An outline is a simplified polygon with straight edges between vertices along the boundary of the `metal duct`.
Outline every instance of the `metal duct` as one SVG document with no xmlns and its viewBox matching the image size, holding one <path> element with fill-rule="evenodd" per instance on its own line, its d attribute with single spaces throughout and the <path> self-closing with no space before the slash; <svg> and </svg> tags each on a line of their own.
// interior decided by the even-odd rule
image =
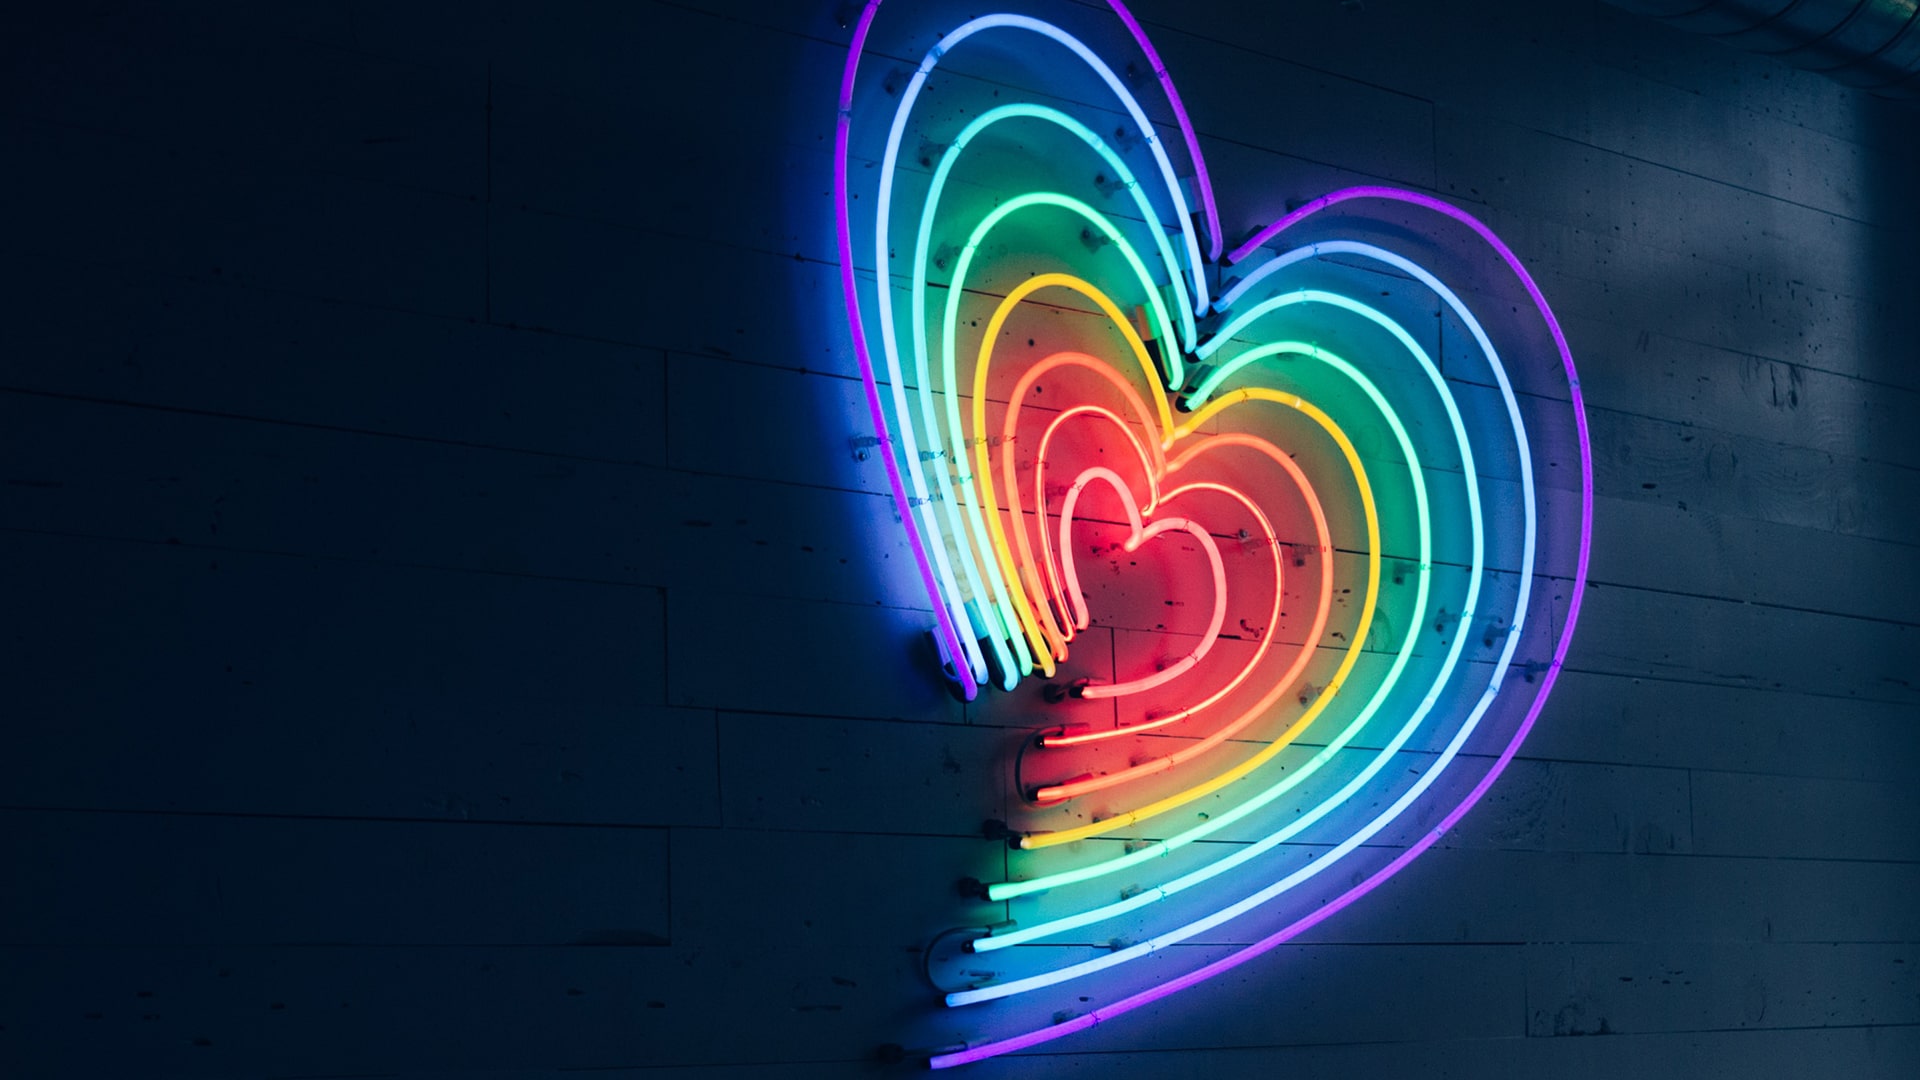
<svg viewBox="0 0 1920 1080">
<path fill-rule="evenodd" d="M 1920 99 L 1920 0 L 1609 0 L 1614 6 L 1658 19 L 1678 29 L 1713 37 L 1752 52 L 1771 55 L 1803 69 L 1824 73 L 1844 84 L 1863 88 L 1885 97 Z"/>
</svg>

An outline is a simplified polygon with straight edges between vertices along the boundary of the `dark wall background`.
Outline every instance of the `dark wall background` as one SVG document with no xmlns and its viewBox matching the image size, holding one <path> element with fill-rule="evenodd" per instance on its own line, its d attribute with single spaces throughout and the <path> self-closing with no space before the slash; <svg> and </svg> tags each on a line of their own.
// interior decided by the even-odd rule
<svg viewBox="0 0 1920 1080">
<path fill-rule="evenodd" d="M 5 708 L 0 786 L 0 1072 L 9 1076 L 421 1076 L 842 1077 L 933 1006 L 917 967 L 977 839 L 978 791 L 1004 774 L 1008 720 L 945 700 L 909 651 L 927 617 L 888 560 L 885 479 L 849 447 L 864 431 L 832 274 L 829 153 L 845 11 L 832 0 L 574 4 L 117 2 L 44 4 L 0 36 L 0 476 Z M 1592 591 L 1566 675 L 1524 757 L 1456 836 L 1359 908 L 1271 958 L 1239 1015 L 1207 1026 L 1129 1022 L 975 1070 L 982 1076 L 1908 1077 L 1920 1072 L 1920 550 L 1920 374 L 1913 207 L 1920 115 L 1592 3 L 1138 2 L 1223 171 L 1265 177 L 1266 204 L 1227 192 L 1234 235 L 1285 199 L 1372 179 L 1439 191 L 1483 216 L 1527 258 L 1568 325 L 1592 409 L 1600 497 Z M 845 883 L 847 868 L 879 868 L 878 894 Z"/>
</svg>

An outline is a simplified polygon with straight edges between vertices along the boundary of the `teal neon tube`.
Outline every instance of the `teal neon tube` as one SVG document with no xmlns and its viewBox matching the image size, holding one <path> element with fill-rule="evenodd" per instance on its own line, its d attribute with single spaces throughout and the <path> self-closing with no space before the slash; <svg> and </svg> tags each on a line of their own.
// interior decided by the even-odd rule
<svg viewBox="0 0 1920 1080">
<path fill-rule="evenodd" d="M 1506 632 L 1505 643 L 1487 688 L 1470 715 L 1468 726 L 1475 726 L 1501 688 L 1526 621 L 1536 554 L 1535 496 L 1530 445 L 1509 377 L 1484 328 L 1457 295 L 1425 270 L 1398 255 L 1370 245 L 1340 241 L 1295 249 L 1261 266 L 1253 275 L 1236 284 L 1221 303 L 1229 306 L 1258 282 L 1276 271 L 1305 257 L 1326 253 L 1356 254 L 1381 261 L 1413 275 L 1443 300 L 1469 330 L 1495 376 L 1507 410 L 1520 465 L 1525 516 L 1522 562 L 1514 617 Z M 973 949 L 983 952 L 1042 939 L 1144 908 L 1212 877 L 1246 863 L 1285 841 L 1291 835 L 1283 830 L 1159 887 L 1100 907 L 992 935 L 974 942 Z M 1234 370 L 1251 361 L 1259 349 L 1240 356 L 1195 392 L 1203 399 Z M 1430 773 L 1436 777 L 1452 756 L 1437 763 Z"/>
<path fill-rule="evenodd" d="M 1406 722 L 1358 775 L 1313 809 L 1250 846 L 1155 889 L 1113 904 L 1003 935 L 999 946 L 987 946 L 993 936 L 974 942 L 977 952 L 1036 939 L 1152 904 L 1247 862 L 1297 835 L 1344 804 L 1370 782 L 1405 745 L 1437 701 L 1456 666 L 1467 635 L 1456 633 L 1440 672 Z M 1032 976 L 948 994 L 947 1005 L 958 1006 L 1024 993 L 1121 964 L 1196 935 L 1264 903 L 1321 872 L 1391 822 L 1401 810 L 1428 787 L 1454 756 L 1449 753 L 1408 793 L 1364 830 L 1313 864 L 1236 903 L 1149 941 L 1088 961 Z M 1451 394 L 1431 358 L 1398 324 L 1370 307 L 1334 294 L 1302 290 L 1259 304 L 1208 344 L 1222 343 L 1257 318 L 1293 304 L 1319 302 L 1357 314 L 1385 328 L 1418 359 L 1447 410 L 1461 454 L 1473 539 L 1469 589 L 1461 616 L 1463 624 L 1473 616 L 1484 577 L 1484 521 L 1478 497 L 1478 477 L 1466 429 Z M 1192 399 L 1202 403 L 1229 377 L 1259 359 L 1282 354 L 1312 355 L 1352 378 L 1389 419 L 1414 476 L 1422 525 L 1421 598 L 1413 627 L 1424 621 L 1429 511 L 1416 457 L 1403 425 L 1375 386 L 1348 363 L 1314 347 L 1290 342 L 1250 350 L 1224 365 L 1195 390 Z M 1256 797 L 1188 832 L 1199 833 L 1225 827 L 1215 823 L 1240 819 L 1319 769 L 1345 743 L 1337 741 L 1320 750 L 1307 767 Z M 1355 733 L 1383 700 L 1403 670 L 1412 634 L 1391 672 L 1348 731 Z M 1484 693 L 1471 718 L 1475 725 L 1498 689 L 1497 682 Z M 1517 637 L 1510 631 L 1503 659 L 1509 658 Z M 1118 863 L 1153 850 L 1149 848 L 1109 861 Z M 1456 754 L 1463 735 L 1449 745 Z"/>
<path fill-rule="evenodd" d="M 1178 834 L 1108 860 L 1023 881 L 997 883 L 988 887 L 989 899 L 1005 900 L 1095 878 L 1158 858 L 1225 828 L 1284 795 L 1317 771 L 1350 742 L 1380 708 L 1406 668 L 1419 627 L 1424 624 L 1430 568 L 1430 519 L 1418 457 L 1391 407 L 1370 381 L 1342 360 L 1335 369 L 1354 379 L 1391 421 L 1413 478 L 1420 515 L 1419 588 L 1409 631 L 1384 681 L 1353 721 L 1297 771 L 1244 802 Z M 1484 521 L 1479 502 L 1477 470 L 1463 421 L 1442 376 L 1426 351 L 1390 318 L 1368 306 L 1331 293 L 1303 289 L 1261 304 L 1202 346 L 1203 355 L 1210 355 L 1253 319 L 1297 303 L 1320 302 L 1361 316 L 1385 329 L 1419 361 L 1446 408 L 1460 452 L 1472 526 L 1472 565 L 1461 620 L 1472 619 L 1484 575 Z M 1383 761 L 1405 743 L 1437 699 L 1458 660 L 1465 639 L 1457 634 L 1433 686 L 1377 761 Z M 1217 387 L 1224 375 L 1218 373 L 1197 390 L 1193 400 L 1201 401 Z M 1243 365 L 1223 369 L 1227 374 Z"/>
<path fill-rule="evenodd" d="M 984 29 L 1009 28 L 1033 32 L 1063 45 L 1089 66 L 1119 98 L 1154 155 L 1181 224 L 1194 289 L 1187 306 L 1202 312 L 1210 306 L 1199 248 L 1186 203 L 1163 144 L 1141 107 L 1111 69 L 1080 41 L 1051 24 L 1020 15 L 998 14 L 976 18 L 946 35 L 926 55 L 909 84 L 894 115 L 882 163 L 877 213 L 876 256 L 880 337 L 884 347 L 896 416 L 901 417 L 902 453 L 934 565 L 966 656 L 977 681 L 986 681 L 987 667 L 976 640 L 986 637 L 1003 672 L 1002 688 L 1011 690 L 1021 676 L 1032 671 L 1032 659 L 1006 614 L 1005 584 L 997 582 L 998 568 L 989 559 L 983 576 L 973 548 L 963 543 L 955 544 L 961 571 L 970 589 L 964 594 L 957 586 L 944 532 L 933 509 L 904 391 L 890 286 L 891 252 L 889 233 L 894 176 L 907 119 L 931 72 L 952 48 Z M 959 535 L 958 512 L 949 507 L 944 511 L 952 532 Z M 982 616 L 976 623 L 962 598 L 975 597 Z M 1177 355 L 1168 356 L 1176 385 L 1182 376 Z M 983 578 L 997 583 L 991 596 Z M 1009 638 L 1021 659 L 1008 653 Z"/>
<path fill-rule="evenodd" d="M 1165 305 L 1143 260 L 1109 219 L 1080 200 L 1056 193 L 1035 192 L 1017 196 L 993 210 L 977 225 L 960 255 L 947 295 L 941 335 L 943 385 L 947 387 L 945 417 L 951 446 L 965 447 L 966 436 L 960 413 L 957 369 L 959 306 L 965 292 L 965 283 L 978 249 L 994 228 L 1013 214 L 1032 207 L 1052 207 L 1080 216 L 1117 246 L 1147 295 L 1160 335 L 1173 341 L 1173 325 Z M 940 484 L 941 498 L 956 535 L 969 537 L 971 550 L 966 566 L 973 566 L 971 552 L 988 553 L 993 550 L 991 537 L 974 484 L 971 460 L 965 453 L 955 453 L 953 485 Z M 942 453 L 929 380 L 922 372 L 919 394 L 931 451 Z M 1030 673 L 1032 662 L 1025 636 L 1014 630 L 1010 616 L 996 630 L 995 647 L 1004 647 L 1002 639 L 1010 639 L 1022 659 L 1022 674 Z M 1002 611 L 1013 612 L 1013 605 L 996 559 L 984 558 L 989 586 Z M 963 509 L 972 533 L 963 532 L 959 516 Z"/>
</svg>

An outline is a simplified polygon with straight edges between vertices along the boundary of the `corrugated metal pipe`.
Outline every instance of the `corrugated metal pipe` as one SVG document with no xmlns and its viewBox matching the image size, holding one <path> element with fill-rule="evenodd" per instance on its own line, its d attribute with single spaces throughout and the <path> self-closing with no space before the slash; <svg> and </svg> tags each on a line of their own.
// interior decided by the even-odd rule
<svg viewBox="0 0 1920 1080">
<path fill-rule="evenodd" d="M 1615 6 L 1658 19 L 1678 29 L 1712 37 L 1752 52 L 1770 55 L 1800 68 L 1825 74 L 1840 82 L 1887 97 L 1920 100 L 1920 0 L 1608 0 Z"/>
</svg>

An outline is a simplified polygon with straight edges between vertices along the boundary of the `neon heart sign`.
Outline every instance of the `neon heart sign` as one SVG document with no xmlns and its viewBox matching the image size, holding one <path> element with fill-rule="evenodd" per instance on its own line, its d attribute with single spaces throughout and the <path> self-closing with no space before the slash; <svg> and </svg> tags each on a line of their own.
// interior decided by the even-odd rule
<svg viewBox="0 0 1920 1080">
<path fill-rule="evenodd" d="M 1388 187 L 1348 187 L 1297 207 L 1225 255 L 1216 198 L 1192 124 L 1153 45 L 1121 0 L 1109 0 L 1183 136 L 1192 178 L 1185 183 L 1140 101 L 1098 52 L 1058 25 L 1019 13 L 975 17 L 940 38 L 906 80 L 867 93 L 895 98 L 887 124 L 866 125 L 855 82 L 881 0 L 868 0 L 855 29 L 841 88 L 835 173 L 841 277 L 855 349 L 897 512 L 931 606 L 945 672 L 964 699 L 1038 675 L 1063 718 L 1110 706 L 1105 723 L 1055 723 L 1033 741 L 1034 763 L 1086 753 L 1088 771 L 1029 786 L 1006 880 L 978 887 L 983 899 L 1009 904 L 1010 920 L 974 932 L 966 955 L 1010 970 L 968 968 L 947 1006 L 1023 1001 L 1060 987 L 1091 1007 L 1054 1010 L 1046 1021 L 987 1005 L 983 1023 L 1014 1029 L 928 1055 L 943 1068 L 1036 1045 L 1116 1018 L 1248 963 L 1350 906 L 1428 850 L 1484 795 L 1524 742 L 1554 685 L 1577 622 L 1591 541 L 1592 467 L 1583 402 L 1569 346 L 1540 290 L 1509 247 L 1473 216 L 1429 195 Z M 1531 301 L 1530 330 L 1487 325 L 1437 274 L 1393 246 L 1335 232 L 1355 210 L 1385 207 L 1457 231 Z M 1534 481 L 1541 399 L 1568 416 L 1579 459 L 1578 508 L 1558 530 Z M 973 103 L 928 98 L 943 61 L 966 52 L 1027 63 L 1062 92 L 1051 100 L 1002 101 L 1008 85 L 972 78 Z M 1517 394 L 1495 338 L 1559 359 L 1567 400 Z M 1385 280 L 1433 305 L 1427 340 L 1363 293 Z M 1141 562 L 1160 569 L 1168 608 L 1194 609 L 1148 625 L 1136 595 Z M 1557 632 L 1542 633 L 1536 577 L 1566 586 Z M 1119 650 L 1130 629 L 1181 644 L 1150 661 Z M 1102 630 L 1112 670 L 1096 671 L 1076 642 Z M 1571 573 L 1545 570 L 1543 536 L 1571 552 Z M 856 194 L 854 140 L 871 134 L 874 152 Z M 1463 377 L 1439 348 L 1448 334 L 1477 367 Z M 1338 865 L 1347 887 L 1315 897 L 1307 886 Z M 1075 931 L 1124 930 L 1094 947 L 1074 942 Z M 1533 692 L 1502 694 L 1518 661 Z M 855 265 L 870 250 L 877 282 L 863 288 Z M 1183 965 L 1179 945 L 1225 948 Z M 1318 238 L 1275 253 L 1268 244 L 1305 233 Z M 1376 230 L 1418 248 L 1396 220 Z M 1111 570 L 1089 595 L 1089 566 Z M 1541 655 L 1517 661 L 1527 639 Z"/>
</svg>

